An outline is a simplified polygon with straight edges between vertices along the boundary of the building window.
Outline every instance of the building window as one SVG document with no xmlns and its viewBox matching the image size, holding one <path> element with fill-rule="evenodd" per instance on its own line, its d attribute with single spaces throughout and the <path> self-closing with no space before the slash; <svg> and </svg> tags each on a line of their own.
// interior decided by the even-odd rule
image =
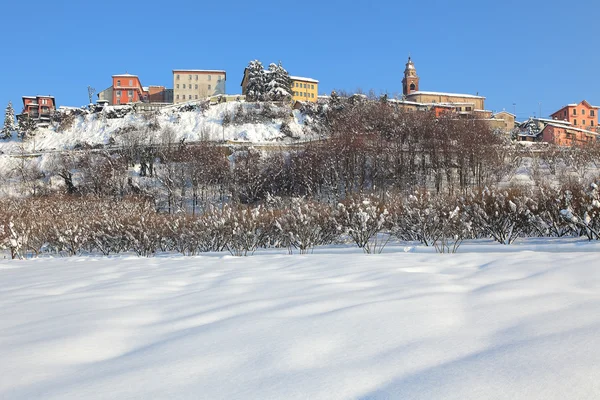
<svg viewBox="0 0 600 400">
<path fill-rule="evenodd" d="M 582 109 L 581 112 L 582 115 L 585 115 L 585 109 Z"/>
<path fill-rule="evenodd" d="M 573 121 L 574 126 L 575 125 L 577 125 L 577 121 L 575 118 Z"/>
<path fill-rule="evenodd" d="M 582 125 L 585 126 L 586 122 L 585 120 L 582 120 Z"/>
<path fill-rule="evenodd" d="M 176 88 L 179 89 L 179 84 L 176 84 Z"/>
<path fill-rule="evenodd" d="M 307 88 L 307 84 L 304 84 L 304 88 Z"/>
<path fill-rule="evenodd" d="M 314 89 L 314 84 L 311 84 L 311 89 L 315 90 Z"/>
<path fill-rule="evenodd" d="M 198 75 L 195 75 L 195 80 L 198 81 Z"/>
<path fill-rule="evenodd" d="M 195 88 L 197 91 L 198 87 L 198 84 L 195 84 Z"/>
<path fill-rule="evenodd" d="M 119 97 L 121 97 L 121 91 L 119 90 L 116 91 L 116 96 Z"/>
<path fill-rule="evenodd" d="M 197 100 L 198 99 L 198 95 L 195 95 L 195 99 Z"/>
<path fill-rule="evenodd" d="M 212 88 L 210 84 L 208 86 L 208 90 L 211 90 Z"/>
<path fill-rule="evenodd" d="M 192 95 L 188 95 L 188 99 L 191 100 L 192 99 Z"/>
<path fill-rule="evenodd" d="M 592 125 L 589 125 L 593 127 L 594 126 L 594 122 L 593 119 L 590 123 Z"/>
<path fill-rule="evenodd" d="M 128 96 L 131 98 L 133 98 L 134 94 L 133 96 L 133 90 L 129 90 L 128 92 Z"/>
<path fill-rule="evenodd" d="M 211 81 L 211 75 L 208 75 L 207 80 L 210 81 Z"/>
<path fill-rule="evenodd" d="M 311 97 L 314 98 L 314 93 L 311 93 Z"/>
<path fill-rule="evenodd" d="M 117 103 L 118 105 L 121 104 L 121 100 L 119 99 L 117 99 Z"/>
<path fill-rule="evenodd" d="M 133 80 L 129 80 L 129 85 L 130 87 L 133 86 Z"/>
<path fill-rule="evenodd" d="M 180 75 L 178 73 L 176 76 L 177 81 L 178 80 L 180 79 Z"/>
<path fill-rule="evenodd" d="M 577 112 L 576 111 L 578 110 L 574 109 L 573 110 L 573 115 L 577 115 Z"/>
<path fill-rule="evenodd" d="M 189 80 L 192 80 L 192 76 L 191 73 L 189 76 Z"/>
<path fill-rule="evenodd" d="M 179 100 L 179 94 L 177 94 L 176 97 L 177 100 Z"/>
<path fill-rule="evenodd" d="M 590 116 L 595 116 L 595 111 L 594 110 L 590 110 Z"/>
<path fill-rule="evenodd" d="M 117 80 L 117 82 L 116 86 L 119 87 L 121 86 L 121 81 L 119 80 Z"/>
</svg>

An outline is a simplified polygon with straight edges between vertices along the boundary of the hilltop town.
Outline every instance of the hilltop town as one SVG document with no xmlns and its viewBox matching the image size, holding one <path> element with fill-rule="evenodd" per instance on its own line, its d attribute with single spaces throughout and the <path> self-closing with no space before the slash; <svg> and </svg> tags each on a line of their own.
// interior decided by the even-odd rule
<svg viewBox="0 0 600 400">
<path fill-rule="evenodd" d="M 307 103 L 326 104 L 331 95 L 319 93 L 319 79 L 290 75 L 281 64 L 271 64 L 267 70 L 258 60 L 253 60 L 243 71 L 239 88 L 233 91 L 241 94 L 229 94 L 227 84 L 227 74 L 225 70 L 172 69 L 172 88 L 156 85 L 143 85 L 140 76 L 128 73 L 112 75 L 110 86 L 97 93 L 89 87 L 89 105 L 85 107 L 58 106 L 55 98 L 49 95 L 23 96 L 22 110 L 16 117 L 11 103 L 7 108 L 1 138 L 8 139 L 14 136 L 23 139 L 34 136 L 36 131 L 56 128 L 52 121 L 60 119 L 59 114 L 82 110 L 92 113 L 107 113 L 123 117 L 129 113 L 146 114 L 160 110 L 179 109 L 184 106 L 194 107 L 204 102 L 211 106 L 229 102 L 260 102 L 289 103 L 291 108 L 299 110 Z M 421 89 L 421 80 L 413 60 L 409 56 L 401 80 L 402 94 L 396 98 L 382 97 L 396 108 L 407 111 L 428 112 L 438 117 L 449 116 L 456 118 L 483 121 L 493 130 L 517 141 L 533 143 L 538 142 L 567 146 L 578 145 L 598 140 L 600 131 L 598 124 L 598 108 L 584 100 L 578 103 L 571 103 L 552 113 L 548 118 L 532 117 L 524 121 L 517 121 L 515 114 L 505 110 L 493 112 L 485 108 L 486 97 L 477 94 L 448 93 Z M 82 132 L 77 142 L 91 142 L 89 138 Z"/>
</svg>

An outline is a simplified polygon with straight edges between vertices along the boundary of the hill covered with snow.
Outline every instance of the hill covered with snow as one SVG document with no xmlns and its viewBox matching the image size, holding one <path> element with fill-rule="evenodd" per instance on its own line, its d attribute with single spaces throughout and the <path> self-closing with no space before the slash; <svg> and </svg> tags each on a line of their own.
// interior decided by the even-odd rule
<svg viewBox="0 0 600 400">
<path fill-rule="evenodd" d="M 0 141 L 0 151 L 6 154 L 15 154 L 19 152 L 40 152 L 56 150 L 65 150 L 82 147 L 114 146 L 125 145 L 135 136 L 146 143 L 163 143 L 167 141 L 179 142 L 183 140 L 193 142 L 202 140 L 262 143 L 287 143 L 310 139 L 315 136 L 307 125 L 311 120 L 297 110 L 293 110 L 288 104 L 278 103 L 248 103 L 241 101 L 236 101 L 217 104 L 197 103 L 170 106 L 154 112 L 136 112 L 129 106 L 109 106 L 100 112 L 92 113 L 79 109 L 62 109 L 48 128 L 39 128 L 32 137 L 24 141 L 16 138 L 8 141 Z"/>
</svg>

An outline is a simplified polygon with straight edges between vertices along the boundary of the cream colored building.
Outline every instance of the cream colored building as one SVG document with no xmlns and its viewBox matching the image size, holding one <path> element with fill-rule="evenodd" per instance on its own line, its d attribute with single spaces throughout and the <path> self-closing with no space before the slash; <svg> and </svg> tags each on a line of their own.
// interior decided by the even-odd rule
<svg viewBox="0 0 600 400">
<path fill-rule="evenodd" d="M 200 70 L 178 69 L 173 71 L 173 100 L 174 104 L 203 99 L 216 95 L 225 94 L 226 71 L 222 70 Z"/>
<path fill-rule="evenodd" d="M 462 106 L 460 111 L 471 112 L 481 110 L 485 110 L 484 103 L 486 98 L 484 97 L 476 95 L 438 92 L 416 91 L 405 96 L 406 100 L 421 103 L 431 103 L 454 104 Z"/>
</svg>

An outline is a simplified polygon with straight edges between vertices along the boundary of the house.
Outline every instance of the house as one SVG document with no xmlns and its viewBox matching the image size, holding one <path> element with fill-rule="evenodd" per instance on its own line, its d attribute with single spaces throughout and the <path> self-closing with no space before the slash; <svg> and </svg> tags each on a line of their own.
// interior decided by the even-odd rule
<svg viewBox="0 0 600 400">
<path fill-rule="evenodd" d="M 291 81 L 292 99 L 294 103 L 298 101 L 302 102 L 306 101 L 317 102 L 318 98 L 318 89 L 319 81 L 315 79 L 297 76 L 289 76 Z M 243 96 L 247 94 L 248 72 L 248 68 L 245 68 L 241 84 Z M 264 70 L 265 74 L 269 74 L 269 70 Z"/>
<path fill-rule="evenodd" d="M 585 99 L 583 101 L 577 104 L 568 104 L 557 111 L 551 114 L 552 119 L 566 121 L 570 122 L 572 126 L 584 130 L 595 131 L 598 126 L 598 110 L 600 107 L 590 105 Z"/>
<path fill-rule="evenodd" d="M 494 119 L 503 121 L 498 126 L 498 128 L 504 130 L 502 131 L 508 132 L 512 131 L 515 127 L 516 121 L 516 115 L 513 114 L 506 111 L 501 111 L 492 115 L 493 120 Z"/>
<path fill-rule="evenodd" d="M 226 90 L 226 71 L 222 70 L 204 70 L 182 69 L 176 69 L 172 71 L 173 73 L 173 101 L 175 104 L 184 102 L 203 99 L 217 95 L 225 94 Z"/>
<path fill-rule="evenodd" d="M 21 114 L 17 116 L 18 119 L 27 116 L 36 122 L 36 126 L 48 126 L 50 123 L 52 114 L 56 111 L 55 97 L 51 96 L 36 95 L 38 96 L 22 96 L 23 104 L 23 110 Z"/>
<path fill-rule="evenodd" d="M 568 121 L 539 118 L 531 118 L 519 126 L 518 140 L 532 142 L 544 142 L 562 146 L 579 146 L 600 141 L 600 134 L 595 132 L 579 128 Z"/>
</svg>

